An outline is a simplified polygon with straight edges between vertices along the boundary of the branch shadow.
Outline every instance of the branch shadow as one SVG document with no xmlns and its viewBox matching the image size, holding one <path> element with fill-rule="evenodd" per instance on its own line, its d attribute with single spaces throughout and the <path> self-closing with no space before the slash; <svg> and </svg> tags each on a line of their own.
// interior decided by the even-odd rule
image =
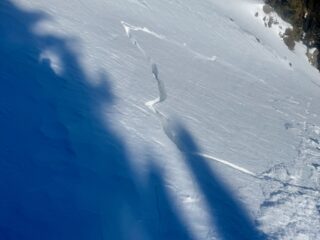
<svg viewBox="0 0 320 240">
<path fill-rule="evenodd" d="M 219 180 L 219 178 L 214 172 L 208 163 L 206 159 L 193 153 L 201 152 L 193 138 L 186 128 L 181 124 L 176 124 L 176 131 L 177 146 L 184 155 L 184 159 L 200 190 L 209 207 L 208 211 L 211 219 L 211 225 L 216 227 L 219 235 L 221 239 L 232 240 L 246 239 L 259 240 L 266 239 L 266 235 L 259 231 L 243 206 L 235 198 L 226 185 Z"/>
<path fill-rule="evenodd" d="M 150 164 L 148 178 L 144 183 L 138 182 L 136 173 L 131 166 L 132 160 L 124 143 L 110 127 L 108 121 L 101 116 L 101 108 L 105 110 L 111 107 L 115 100 L 107 74 L 101 74 L 100 84 L 93 86 L 79 62 L 79 57 L 72 47 L 74 40 L 48 34 L 38 35 L 32 30 L 38 23 L 49 18 L 43 13 L 23 10 L 8 0 L 1 0 L 0 5 L 0 192 L 0 239 L 64 240 L 127 239 L 137 240 L 166 239 L 193 239 L 184 221 L 177 211 L 168 193 L 161 169 L 156 164 Z M 239 205 L 209 169 L 204 159 L 196 158 L 185 151 L 185 158 L 211 207 L 210 215 L 215 216 L 223 239 L 235 239 L 236 234 L 242 237 L 236 239 L 257 239 L 258 234 Z M 181 127 L 179 135 L 183 148 L 191 152 L 198 148 L 187 131 Z M 42 55 L 47 49 L 59 56 L 62 72 L 54 70 L 52 59 Z M 151 163 L 157 159 L 150 159 Z M 231 225 L 238 224 L 238 228 Z"/>
</svg>

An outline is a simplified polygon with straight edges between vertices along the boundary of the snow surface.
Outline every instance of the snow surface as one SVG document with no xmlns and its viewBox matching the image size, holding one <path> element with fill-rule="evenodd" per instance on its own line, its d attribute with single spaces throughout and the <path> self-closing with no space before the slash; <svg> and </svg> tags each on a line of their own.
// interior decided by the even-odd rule
<svg viewBox="0 0 320 240">
<path fill-rule="evenodd" d="M 308 64 L 303 45 L 299 45 L 295 51 L 289 51 L 279 35 L 279 29 L 266 27 L 261 17 L 263 4 L 261 0 L 90 0 L 1 0 L 0 5 L 0 71 L 1 75 L 0 102 L 0 192 L 0 239 L 248 239 L 320 239 L 320 207 L 320 87 L 319 72 Z M 281 21 L 281 25 L 290 26 Z"/>
</svg>

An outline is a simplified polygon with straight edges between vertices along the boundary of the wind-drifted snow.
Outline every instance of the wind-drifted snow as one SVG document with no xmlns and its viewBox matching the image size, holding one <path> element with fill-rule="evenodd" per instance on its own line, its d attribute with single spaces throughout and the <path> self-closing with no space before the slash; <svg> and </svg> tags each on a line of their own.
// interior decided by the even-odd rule
<svg viewBox="0 0 320 240">
<path fill-rule="evenodd" d="M 89 1 L 79 0 L 13 0 L 14 6 L 26 12 L 40 11 L 49 16 L 29 29 L 37 36 L 55 36 L 69 39 L 68 47 L 77 54 L 79 63 L 88 78 L 87 86 L 98 87 L 103 81 L 96 77 L 103 73 L 107 74 L 111 92 L 115 97 L 110 106 L 106 107 L 101 99 L 99 113 L 105 127 L 122 139 L 130 160 L 128 164 L 133 170 L 136 182 L 144 186 L 152 185 L 150 193 L 136 197 L 147 198 L 147 203 L 133 199 L 130 178 L 126 179 L 125 173 L 120 162 L 116 173 L 101 173 L 102 178 L 113 179 L 110 185 L 102 180 L 109 192 L 105 200 L 98 199 L 97 204 L 108 207 L 108 200 L 121 191 L 131 194 L 127 204 L 121 205 L 121 209 L 112 209 L 120 219 L 113 220 L 124 225 L 115 226 L 128 231 L 117 239 L 149 239 L 147 230 L 154 231 L 159 239 L 188 239 L 176 233 L 181 230 L 169 213 L 175 212 L 183 221 L 192 239 L 257 239 L 259 230 L 271 239 L 320 239 L 319 197 L 320 185 L 320 75 L 307 61 L 302 50 L 290 51 L 279 36 L 280 30 L 266 27 L 261 19 L 263 3 L 258 0 L 118 0 L 114 1 L 94 0 Z M 81 124 L 75 128 L 72 123 L 89 113 L 81 111 L 73 115 L 65 114 L 60 123 L 71 132 L 66 135 L 74 153 L 74 161 L 79 161 L 86 169 L 86 160 L 95 159 L 97 153 L 105 162 L 110 160 L 103 155 L 103 149 L 116 143 L 100 130 L 94 135 L 106 140 L 101 144 L 98 139 L 82 139 Z M 98 214 L 97 223 L 102 239 L 116 239 L 117 229 L 110 227 L 108 214 L 102 214 L 90 204 L 84 203 L 79 208 L 86 212 Z M 63 54 L 54 48 L 40 49 L 39 62 L 48 61 L 48 65 L 56 75 L 64 75 Z M 161 181 L 173 207 L 168 207 L 162 198 L 160 184 L 153 184 L 158 175 L 149 174 L 151 166 L 158 166 L 162 171 Z M 58 128 L 41 126 L 41 133 L 46 136 L 55 136 Z M 80 85 L 72 88 L 71 94 L 77 99 L 77 94 L 84 86 Z M 4 14 L 7 4 L 0 3 L 0 14 Z M 132 201 L 142 203 L 134 209 L 128 204 Z M 88 154 L 85 149 L 92 145 L 95 150 Z M 24 235 L 24 230 L 18 229 L 19 234 Z M 175 223 L 168 227 L 166 221 Z M 279 19 L 282 26 L 288 26 Z"/>
</svg>

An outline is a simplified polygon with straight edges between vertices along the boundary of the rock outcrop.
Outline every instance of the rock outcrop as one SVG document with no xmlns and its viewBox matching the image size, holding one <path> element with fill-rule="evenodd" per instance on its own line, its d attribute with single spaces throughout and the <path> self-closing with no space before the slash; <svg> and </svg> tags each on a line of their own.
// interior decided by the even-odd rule
<svg viewBox="0 0 320 240">
<path fill-rule="evenodd" d="M 312 55 L 314 64 L 320 71 L 320 54 L 316 54 L 320 51 L 320 0 L 265 0 L 266 4 L 268 4 L 273 7 L 278 14 L 285 20 L 289 22 L 293 25 L 293 29 L 287 34 L 286 39 L 287 42 L 291 43 L 290 47 L 292 48 L 292 42 L 301 40 L 309 49 L 315 48 L 318 50 L 313 52 L 318 56 Z M 316 60 L 315 62 L 314 57 Z"/>
</svg>

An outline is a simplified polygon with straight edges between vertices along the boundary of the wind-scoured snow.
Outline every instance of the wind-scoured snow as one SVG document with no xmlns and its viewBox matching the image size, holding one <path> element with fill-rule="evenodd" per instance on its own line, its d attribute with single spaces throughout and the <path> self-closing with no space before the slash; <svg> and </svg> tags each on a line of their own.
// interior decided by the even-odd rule
<svg viewBox="0 0 320 240">
<path fill-rule="evenodd" d="M 90 1 L 78 0 L 3 0 L 0 4 L 0 45 L 1 55 L 0 124 L 4 133 L 0 138 L 0 160 L 1 166 L 0 239 L 132 239 L 136 240 L 165 239 L 320 239 L 320 201 L 320 74 L 308 63 L 303 45 L 299 43 L 294 51 L 289 50 L 280 36 L 290 24 L 284 22 L 274 13 L 263 12 L 263 0 L 118 0 L 114 1 L 94 0 Z M 267 27 L 270 18 L 278 22 Z"/>
</svg>

